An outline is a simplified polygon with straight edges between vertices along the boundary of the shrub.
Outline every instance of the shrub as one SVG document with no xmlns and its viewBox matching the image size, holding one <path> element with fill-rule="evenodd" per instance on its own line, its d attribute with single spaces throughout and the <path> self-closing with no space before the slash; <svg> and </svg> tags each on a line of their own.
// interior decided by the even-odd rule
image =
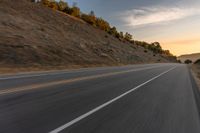
<svg viewBox="0 0 200 133">
<path fill-rule="evenodd" d="M 192 61 L 188 59 L 183 62 L 186 64 L 191 64 L 192 62 Z"/>
<path fill-rule="evenodd" d="M 103 19 L 101 18 L 96 18 L 96 26 L 102 30 L 106 31 L 107 33 L 109 31 L 110 27 L 109 23 Z"/>
<path fill-rule="evenodd" d="M 61 0 L 58 2 L 58 10 L 62 11 L 66 10 L 67 7 L 68 9 L 68 3 Z"/>
<path fill-rule="evenodd" d="M 177 60 L 178 63 L 182 63 L 181 60 Z"/>
<path fill-rule="evenodd" d="M 81 17 L 81 19 L 90 24 L 94 26 L 95 26 L 96 20 L 95 16 L 84 14 L 82 14 Z"/>
<path fill-rule="evenodd" d="M 75 7 L 69 8 L 67 9 L 67 13 L 75 17 L 76 17 L 80 18 L 80 9 L 79 8 L 74 6 Z"/>
<path fill-rule="evenodd" d="M 58 10 L 58 6 L 57 2 L 54 1 L 49 3 L 49 7 L 55 10 Z"/>
<path fill-rule="evenodd" d="M 119 34 L 121 39 L 122 38 L 123 39 L 124 38 L 124 34 L 125 33 L 121 32 Z"/>
<path fill-rule="evenodd" d="M 118 32 L 117 31 L 116 27 L 113 27 L 109 29 L 108 32 L 110 34 L 116 36 L 114 35 Z"/>
<path fill-rule="evenodd" d="M 124 36 L 124 39 L 128 41 L 131 41 L 132 39 L 132 35 L 127 32 L 126 32 Z"/>
</svg>

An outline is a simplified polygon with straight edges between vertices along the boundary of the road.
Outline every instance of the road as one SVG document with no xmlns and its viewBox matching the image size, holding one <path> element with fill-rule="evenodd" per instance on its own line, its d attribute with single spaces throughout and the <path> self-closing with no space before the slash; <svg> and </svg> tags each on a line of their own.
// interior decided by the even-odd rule
<svg viewBox="0 0 200 133">
<path fill-rule="evenodd" d="M 118 67 L 108 67 L 84 69 L 68 71 L 55 71 L 36 73 L 23 73 L 15 75 L 4 75 L 0 76 L 0 133 L 56 133 L 60 132 L 67 133 L 200 133 L 200 115 L 199 117 L 200 102 L 198 89 L 186 65 L 168 63 L 164 64 L 137 65 L 133 65 Z"/>
</svg>

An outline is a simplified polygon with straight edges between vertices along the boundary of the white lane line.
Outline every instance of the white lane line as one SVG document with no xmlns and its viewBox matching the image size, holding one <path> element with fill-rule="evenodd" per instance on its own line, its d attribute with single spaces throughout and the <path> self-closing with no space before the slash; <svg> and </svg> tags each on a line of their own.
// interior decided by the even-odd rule
<svg viewBox="0 0 200 133">
<path fill-rule="evenodd" d="M 0 77 L 0 80 L 8 80 L 13 79 L 28 78 L 36 77 L 45 76 L 49 76 L 63 74 L 71 73 L 86 72 L 90 70 L 84 70 L 82 71 L 70 71 L 62 72 L 50 73 L 46 73 L 31 75 L 20 75 L 16 76 L 4 77 Z M 162 67 L 160 66 L 154 66 L 150 67 L 144 67 L 144 69 L 147 68 Z M 94 71 L 96 70 L 92 70 L 90 71 Z M 102 70 L 104 70 L 103 68 Z"/>
<path fill-rule="evenodd" d="M 135 87 L 128 91 L 113 99 L 99 106 L 84 114 L 65 124 L 49 132 L 50 133 L 57 133 L 71 126 L 76 123 L 92 114 L 105 107 L 118 100 L 132 92 L 141 87 L 154 80 L 167 73 L 172 70 L 176 68 L 177 67 L 172 67 L 174 68 L 171 68 L 168 70 L 156 76 L 141 84 Z"/>
</svg>

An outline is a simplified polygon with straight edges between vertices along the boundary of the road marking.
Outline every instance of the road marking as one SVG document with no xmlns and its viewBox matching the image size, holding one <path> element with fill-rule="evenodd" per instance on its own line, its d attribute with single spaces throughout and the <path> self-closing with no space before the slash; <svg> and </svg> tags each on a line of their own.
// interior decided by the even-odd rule
<svg viewBox="0 0 200 133">
<path fill-rule="evenodd" d="M 42 83 L 30 85 L 18 87 L 16 88 L 11 88 L 3 90 L 0 90 L 0 95 L 15 93 L 23 91 L 33 90 L 35 89 L 44 88 L 46 87 L 59 85 L 64 84 L 76 82 L 85 80 L 89 80 L 99 78 L 111 76 L 121 74 L 137 71 L 145 70 L 155 68 L 161 67 L 159 66 L 154 67 L 156 66 L 153 67 L 141 68 L 128 70 L 124 71 L 114 72 L 110 73 L 106 73 L 97 75 L 88 76 L 84 77 L 80 77 L 71 79 L 67 79 L 58 81 L 54 81 L 46 83 Z"/>
<path fill-rule="evenodd" d="M 65 129 L 80 121 L 85 118 L 94 113 L 105 107 L 118 100 L 132 92 L 141 87 L 154 80 L 167 73 L 172 70 L 176 68 L 177 67 L 172 67 L 174 68 L 171 68 L 168 70 L 154 77 L 143 83 L 128 91 L 113 99 L 99 106 L 84 114 L 80 116 L 65 124 L 49 132 L 52 133 L 56 133 L 60 132 Z"/>
</svg>

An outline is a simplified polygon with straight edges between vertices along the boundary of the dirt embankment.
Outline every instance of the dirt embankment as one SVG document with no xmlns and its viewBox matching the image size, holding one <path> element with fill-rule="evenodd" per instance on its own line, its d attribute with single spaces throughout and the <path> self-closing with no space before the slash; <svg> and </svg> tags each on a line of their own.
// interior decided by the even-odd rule
<svg viewBox="0 0 200 133">
<path fill-rule="evenodd" d="M 140 46 L 121 41 L 99 29 L 93 27 L 78 19 L 35 3 L 28 2 L 25 0 L 1 0 L 0 5 L 0 69 L 4 71 L 33 70 L 41 69 L 66 68 L 74 68 L 96 66 L 100 66 L 123 65 L 137 63 L 145 63 L 166 62 L 175 61 L 175 58 L 164 55 L 155 54 L 151 51 L 147 50 Z"/>
<path fill-rule="evenodd" d="M 200 90 L 200 64 L 193 64 L 192 67 L 193 74 L 197 83 L 199 87 Z"/>
</svg>

